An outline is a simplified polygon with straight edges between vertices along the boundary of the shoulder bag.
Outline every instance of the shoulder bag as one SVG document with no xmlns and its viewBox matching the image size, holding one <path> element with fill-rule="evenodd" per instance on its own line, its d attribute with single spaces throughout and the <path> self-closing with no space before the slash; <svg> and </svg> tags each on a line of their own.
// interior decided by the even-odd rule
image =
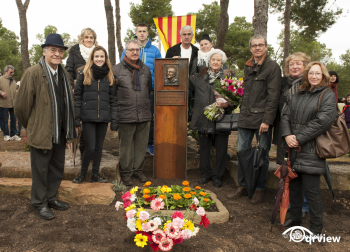
<svg viewBox="0 0 350 252">
<path fill-rule="evenodd" d="M 219 120 L 216 121 L 216 133 L 226 133 L 230 134 L 232 130 L 233 131 L 237 131 L 238 130 L 237 126 L 239 115 L 240 114 L 225 114 L 223 118 Z"/>
</svg>

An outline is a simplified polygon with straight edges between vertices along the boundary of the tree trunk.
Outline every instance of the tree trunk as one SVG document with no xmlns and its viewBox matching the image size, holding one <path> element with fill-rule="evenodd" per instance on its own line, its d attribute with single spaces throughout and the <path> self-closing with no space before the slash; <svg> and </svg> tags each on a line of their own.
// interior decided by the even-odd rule
<svg viewBox="0 0 350 252">
<path fill-rule="evenodd" d="M 291 4 L 291 0 L 286 0 L 286 4 L 285 8 L 284 19 L 285 28 L 284 29 L 284 48 L 283 61 L 283 65 L 284 65 L 286 61 L 285 61 L 288 56 L 289 56 L 290 50 L 290 20 Z"/>
<path fill-rule="evenodd" d="M 217 34 L 217 42 L 215 48 L 217 48 L 223 50 L 224 46 L 225 38 L 228 30 L 229 22 L 228 10 L 229 0 L 220 0 L 220 5 L 221 11 L 218 23 Z"/>
<path fill-rule="evenodd" d="M 115 41 L 114 26 L 113 7 L 110 0 L 104 0 L 105 10 L 107 23 L 108 37 L 108 52 L 110 61 L 113 67 L 114 64 L 115 66 L 116 60 L 116 56 Z"/>
<path fill-rule="evenodd" d="M 254 15 L 252 24 L 253 24 L 254 31 L 254 35 L 258 35 L 259 34 L 264 36 L 267 37 L 267 32 L 268 12 L 268 0 L 254 0 Z"/>
<path fill-rule="evenodd" d="M 124 50 L 123 45 L 122 47 L 121 32 L 121 22 L 120 9 L 120 5 L 119 0 L 115 0 L 115 5 L 116 11 L 115 9 L 116 21 L 116 36 L 118 49 L 119 55 L 119 59 L 120 59 Z"/>
<path fill-rule="evenodd" d="M 22 4 L 22 0 L 16 0 L 16 2 L 19 14 L 21 32 L 20 30 L 21 42 L 21 54 L 23 69 L 24 71 L 28 68 L 30 67 L 30 63 L 28 47 L 28 28 L 26 14 L 30 0 L 26 0 L 24 4 Z"/>
</svg>

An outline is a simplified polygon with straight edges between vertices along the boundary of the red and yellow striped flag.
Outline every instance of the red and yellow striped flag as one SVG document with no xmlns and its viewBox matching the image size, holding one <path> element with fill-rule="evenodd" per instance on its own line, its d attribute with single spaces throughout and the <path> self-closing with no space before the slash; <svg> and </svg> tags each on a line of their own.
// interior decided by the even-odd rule
<svg viewBox="0 0 350 252">
<path fill-rule="evenodd" d="M 193 28 L 195 34 L 196 23 L 196 15 L 187 15 L 185 16 L 177 16 L 163 17 L 153 18 L 153 19 L 158 31 L 158 33 L 162 42 L 165 52 L 166 53 L 169 48 L 181 42 L 180 31 L 181 27 L 186 26 L 184 25 L 189 25 Z M 193 45 L 195 42 L 195 35 L 194 33 L 193 39 L 191 42 Z"/>
</svg>

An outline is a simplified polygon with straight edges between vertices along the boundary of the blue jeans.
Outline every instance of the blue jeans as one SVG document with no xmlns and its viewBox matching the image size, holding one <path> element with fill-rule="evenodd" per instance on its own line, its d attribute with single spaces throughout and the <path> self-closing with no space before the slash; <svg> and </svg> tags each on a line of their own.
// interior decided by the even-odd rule
<svg viewBox="0 0 350 252">
<path fill-rule="evenodd" d="M 2 129 L 4 136 L 8 136 L 9 135 L 11 137 L 15 135 L 16 135 L 17 131 L 16 124 L 16 119 L 13 108 L 2 108 Z M 9 133 L 8 122 L 10 116 L 10 135 Z"/>
<path fill-rule="evenodd" d="M 22 126 L 19 122 L 18 120 L 17 123 L 17 127 L 18 125 L 17 130 L 17 134 L 19 137 L 21 132 Z"/>
<path fill-rule="evenodd" d="M 272 129 L 271 126 L 267 132 L 261 133 L 260 138 L 260 146 L 266 146 L 267 150 L 266 158 L 264 166 L 261 169 L 256 190 L 262 191 L 266 189 L 266 182 L 268 174 L 269 162 L 269 153 L 271 145 L 272 137 Z M 259 129 L 254 129 L 238 128 L 237 152 L 252 147 L 252 142 L 254 135 L 258 138 Z M 242 172 L 240 163 L 246 160 L 238 160 L 238 181 L 241 186 L 246 187 Z"/>
</svg>

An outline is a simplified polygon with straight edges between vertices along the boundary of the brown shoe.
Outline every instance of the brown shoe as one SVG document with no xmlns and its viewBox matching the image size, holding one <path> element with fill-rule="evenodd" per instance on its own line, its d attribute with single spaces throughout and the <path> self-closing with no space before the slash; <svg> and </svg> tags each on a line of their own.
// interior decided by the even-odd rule
<svg viewBox="0 0 350 252">
<path fill-rule="evenodd" d="M 147 177 L 141 172 L 139 172 L 135 174 L 137 178 L 139 181 L 139 182 L 143 183 L 147 182 Z"/>
<path fill-rule="evenodd" d="M 246 188 L 242 187 L 244 186 L 239 186 L 237 190 L 231 193 L 226 194 L 226 197 L 229 199 L 235 199 L 239 198 L 244 195 L 247 195 L 247 191 Z"/>
<path fill-rule="evenodd" d="M 262 191 L 256 190 L 252 197 L 252 198 L 250 203 L 254 205 L 260 203 L 262 200 L 264 193 L 264 191 Z"/>
<path fill-rule="evenodd" d="M 133 185 L 132 180 L 130 176 L 122 176 L 121 179 L 124 185 L 128 186 L 132 186 Z"/>
</svg>

